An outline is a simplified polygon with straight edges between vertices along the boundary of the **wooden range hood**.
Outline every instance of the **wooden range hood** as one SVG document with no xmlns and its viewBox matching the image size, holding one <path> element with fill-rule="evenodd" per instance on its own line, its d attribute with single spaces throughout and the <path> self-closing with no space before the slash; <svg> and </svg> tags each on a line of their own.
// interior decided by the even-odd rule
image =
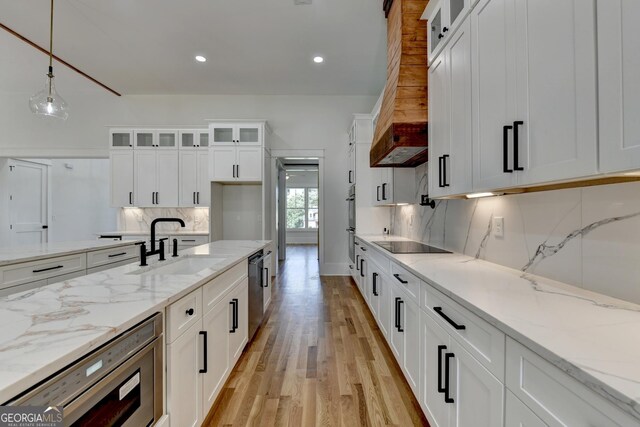
<svg viewBox="0 0 640 427">
<path fill-rule="evenodd" d="M 370 154 L 370 167 L 414 167 L 426 162 L 428 141 L 427 124 L 428 117 L 427 110 L 427 22 L 420 19 L 428 0 L 384 0 L 384 9 L 387 20 L 387 79 L 380 114 L 377 122 Z"/>
</svg>

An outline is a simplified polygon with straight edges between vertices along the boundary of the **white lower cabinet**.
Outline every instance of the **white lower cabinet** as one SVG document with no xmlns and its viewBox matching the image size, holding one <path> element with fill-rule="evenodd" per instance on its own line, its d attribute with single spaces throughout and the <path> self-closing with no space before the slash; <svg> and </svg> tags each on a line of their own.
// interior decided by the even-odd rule
<svg viewBox="0 0 640 427">
<path fill-rule="evenodd" d="M 203 286 L 225 289 L 224 293 L 214 298 L 217 302 L 212 305 L 206 304 L 211 298 L 211 289 L 205 289 L 204 298 L 201 287 L 167 307 L 167 331 L 173 333 L 167 333 L 167 408 L 171 427 L 200 426 L 204 420 L 247 343 L 248 319 L 248 282 L 245 263 L 232 268 Z"/>
<path fill-rule="evenodd" d="M 419 389 L 420 365 L 419 348 L 419 338 L 420 312 L 417 304 L 412 300 L 397 285 L 393 285 L 391 291 L 391 301 L 393 305 L 394 322 L 390 334 L 390 341 L 392 349 L 414 393 L 417 393 Z"/>
<path fill-rule="evenodd" d="M 505 427 L 546 427 L 547 425 L 530 409 L 516 397 L 511 391 L 507 390 L 506 394 L 505 415 Z"/>
</svg>

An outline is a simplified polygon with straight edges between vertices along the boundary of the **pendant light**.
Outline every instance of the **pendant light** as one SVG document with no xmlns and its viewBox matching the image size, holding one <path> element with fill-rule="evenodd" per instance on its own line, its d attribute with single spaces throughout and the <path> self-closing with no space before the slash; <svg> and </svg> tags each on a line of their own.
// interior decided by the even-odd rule
<svg viewBox="0 0 640 427">
<path fill-rule="evenodd" d="M 50 29 L 50 38 L 49 61 L 48 73 L 46 75 L 45 85 L 44 89 L 33 95 L 29 100 L 29 106 L 32 112 L 37 115 L 54 117 L 64 120 L 68 119 L 69 111 L 68 105 L 65 101 L 57 92 L 55 88 L 53 69 L 53 14 L 54 0 L 51 0 Z"/>
</svg>

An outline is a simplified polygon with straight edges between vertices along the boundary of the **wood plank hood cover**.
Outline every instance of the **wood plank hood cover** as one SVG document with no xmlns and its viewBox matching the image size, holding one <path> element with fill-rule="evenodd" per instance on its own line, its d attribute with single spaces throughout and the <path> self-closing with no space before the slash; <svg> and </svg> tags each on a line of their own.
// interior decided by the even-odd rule
<svg viewBox="0 0 640 427">
<path fill-rule="evenodd" d="M 414 167 L 427 161 L 427 147 L 428 143 L 427 130 L 427 21 L 419 19 L 429 0 L 385 0 L 384 6 L 387 17 L 387 56 L 388 60 L 387 77 L 380 114 L 377 122 L 370 154 L 370 166 L 375 167 Z"/>
</svg>

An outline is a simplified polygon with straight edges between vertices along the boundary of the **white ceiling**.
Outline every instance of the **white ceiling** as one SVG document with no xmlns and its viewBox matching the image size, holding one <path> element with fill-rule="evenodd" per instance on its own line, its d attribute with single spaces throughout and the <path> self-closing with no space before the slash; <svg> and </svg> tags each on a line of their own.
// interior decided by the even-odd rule
<svg viewBox="0 0 640 427">
<path fill-rule="evenodd" d="M 122 94 L 187 94 L 326 95 L 378 95 L 383 88 L 386 70 L 386 23 L 382 10 L 382 0 L 314 0 L 312 5 L 295 5 L 293 0 L 57 0 L 55 4 L 54 53 Z M 0 22 L 42 46 L 48 46 L 49 0 L 0 0 Z M 316 55 L 325 56 L 325 63 L 316 66 L 311 59 Z M 208 60 L 204 65 L 193 61 L 196 54 L 204 55 Z"/>
</svg>

